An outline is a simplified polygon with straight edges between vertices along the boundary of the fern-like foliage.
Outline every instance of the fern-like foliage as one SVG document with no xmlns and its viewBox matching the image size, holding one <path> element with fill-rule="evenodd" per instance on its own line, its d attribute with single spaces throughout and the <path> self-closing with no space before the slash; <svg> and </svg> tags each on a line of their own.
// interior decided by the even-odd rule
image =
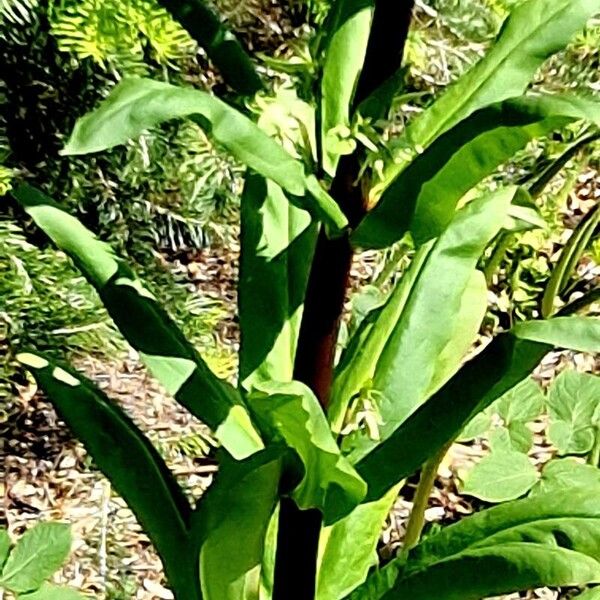
<svg viewBox="0 0 600 600">
<path fill-rule="evenodd" d="M 65 0 L 50 13 L 51 32 L 57 41 L 60 50 L 71 54 L 82 60 L 88 58 L 104 68 L 127 73 L 146 73 L 147 61 L 152 60 L 160 65 L 175 68 L 178 61 L 196 52 L 196 45 L 186 32 L 171 18 L 169 14 L 152 0 Z"/>
<path fill-rule="evenodd" d="M 0 24 L 10 24 L 20 26 L 33 24 L 35 21 L 35 12 L 38 6 L 38 0 L 0 0 Z"/>
</svg>

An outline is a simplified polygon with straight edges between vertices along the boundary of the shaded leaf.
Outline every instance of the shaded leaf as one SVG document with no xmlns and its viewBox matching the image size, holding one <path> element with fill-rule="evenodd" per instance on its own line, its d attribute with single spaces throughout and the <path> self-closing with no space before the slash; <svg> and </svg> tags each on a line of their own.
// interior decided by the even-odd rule
<svg viewBox="0 0 600 600">
<path fill-rule="evenodd" d="M 70 526 L 65 523 L 50 522 L 38 524 L 24 533 L 10 553 L 4 565 L 0 579 L 0 585 L 17 594 L 29 592 L 37 589 L 63 565 L 69 555 L 71 544 Z"/>
<path fill-rule="evenodd" d="M 248 403 L 264 431 L 274 440 L 283 442 L 297 453 L 304 467 L 304 472 L 301 480 L 291 495 L 301 509 L 318 508 L 323 512 L 325 525 L 333 523 L 348 514 L 365 496 L 366 486 L 350 464 L 341 454 L 318 401 L 310 389 L 298 381 L 288 383 L 264 382 L 257 384 L 249 396 Z"/>
<path fill-rule="evenodd" d="M 248 388 L 254 381 L 267 380 L 290 381 L 293 375 L 293 368 L 302 310 L 317 230 L 308 213 L 288 203 L 282 190 L 275 184 L 257 175 L 247 174 L 241 205 L 241 246 L 238 300 L 240 329 L 240 381 Z"/>
<path fill-rule="evenodd" d="M 597 412 L 600 401 L 600 376 L 572 371 L 564 371 L 555 380 L 548 395 L 547 404 L 550 420 L 548 435 L 550 440 L 558 449 L 559 454 L 582 454 L 590 451 L 593 446 L 597 427 L 600 423 Z"/>
<path fill-rule="evenodd" d="M 387 187 L 374 207 L 361 222 L 352 235 L 353 244 L 361 247 L 374 248 L 386 247 L 402 238 L 409 229 L 418 245 L 439 235 L 451 220 L 458 202 L 470 190 L 535 138 L 547 135 L 571 122 L 584 119 L 600 123 L 600 103 L 569 96 L 532 95 L 515 98 L 485 107 L 455 126 L 434 142 L 411 162 Z"/>
<path fill-rule="evenodd" d="M 147 129 L 176 118 L 193 117 L 203 129 L 235 158 L 256 172 L 273 181 L 294 197 L 294 202 L 321 218 L 329 225 L 332 231 L 343 229 L 348 222 L 338 205 L 325 191 L 314 177 L 305 175 L 303 165 L 289 154 L 273 139 L 264 133 L 257 125 L 242 114 L 208 93 L 190 88 L 181 88 L 162 82 L 139 78 L 127 78 L 117 85 L 97 109 L 83 117 L 77 123 L 62 154 L 69 155 L 85 154 L 105 150 L 137 137 Z"/>
<path fill-rule="evenodd" d="M 264 553 L 267 530 L 278 500 L 279 485 L 283 464 L 282 448 L 268 448 L 243 461 L 235 461 L 221 456 L 221 466 L 215 482 L 201 500 L 194 516 L 192 535 L 198 547 L 201 585 L 203 596 L 214 600 L 230 600 L 241 598 L 248 600 L 258 600 L 259 596 L 261 568 Z"/>
<path fill-rule="evenodd" d="M 71 258 L 89 282 L 94 285 L 111 317 L 124 336 L 163 385 L 189 411 L 215 430 L 217 437 L 233 456 L 240 458 L 247 456 L 263 447 L 262 441 L 253 426 L 238 391 L 228 383 L 216 377 L 198 353 L 129 267 L 114 255 L 110 247 L 101 242 L 76 219 L 64 211 L 49 198 L 30 186 L 20 186 L 13 194 L 40 228 Z"/>
<path fill-rule="evenodd" d="M 462 493 L 478 498 L 484 501 L 493 503 L 504 502 L 521 497 L 533 487 L 538 480 L 539 475 L 535 466 L 531 463 L 526 455 L 514 450 L 498 450 L 494 448 L 492 452 L 481 460 L 470 470 L 462 487 Z"/>
<path fill-rule="evenodd" d="M 206 52 L 211 61 L 219 70 L 224 79 L 233 89 L 242 94 L 254 94 L 262 88 L 262 83 L 249 57 L 238 40 L 224 25 L 219 17 L 209 6 L 201 0 L 158 0 L 160 4 L 172 14 L 173 18 L 179 22 Z"/>
<path fill-rule="evenodd" d="M 151 539 L 162 559 L 168 579 L 175 591 L 177 600 L 191 600 L 194 596 L 197 579 L 193 560 L 189 555 L 187 532 L 191 511 L 187 500 L 158 452 L 124 412 L 107 398 L 105 394 L 80 374 L 42 355 L 20 354 L 17 358 L 30 368 L 39 385 L 46 393 L 67 425 L 82 442 L 98 467 L 107 477 L 132 510 Z"/>
</svg>

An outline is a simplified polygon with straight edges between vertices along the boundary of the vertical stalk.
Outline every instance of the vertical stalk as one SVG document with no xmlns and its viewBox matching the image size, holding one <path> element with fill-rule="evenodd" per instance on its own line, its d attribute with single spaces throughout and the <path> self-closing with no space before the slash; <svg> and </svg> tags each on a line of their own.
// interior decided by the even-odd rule
<svg viewBox="0 0 600 600">
<path fill-rule="evenodd" d="M 420 539 L 425 522 L 425 513 L 438 470 L 441 463 L 452 443 L 451 442 L 443 447 L 438 453 L 425 463 L 421 471 L 420 477 L 414 500 L 413 507 L 408 521 L 404 543 L 403 551 L 408 551 L 418 544 Z"/>
<path fill-rule="evenodd" d="M 328 404 L 333 376 L 335 351 L 339 327 L 343 310 L 353 253 L 348 236 L 333 240 L 320 231 L 308 284 L 294 367 L 294 377 L 311 388 L 325 410 Z M 315 596 L 317 552 L 321 527 L 321 513 L 315 510 L 301 511 L 291 499 L 282 499 L 278 530 L 273 600 L 313 600 Z M 356 106 L 400 67 L 411 18 L 414 0 L 375 0 L 375 11 L 365 60 L 354 100 Z M 351 227 L 355 227 L 365 213 L 367 205 L 359 175 L 363 151 L 359 150 L 341 159 L 329 192 L 345 213 Z"/>
<path fill-rule="evenodd" d="M 600 467 L 600 427 L 596 426 L 594 429 L 594 444 L 591 452 L 588 458 L 588 463 L 595 467 Z"/>
</svg>

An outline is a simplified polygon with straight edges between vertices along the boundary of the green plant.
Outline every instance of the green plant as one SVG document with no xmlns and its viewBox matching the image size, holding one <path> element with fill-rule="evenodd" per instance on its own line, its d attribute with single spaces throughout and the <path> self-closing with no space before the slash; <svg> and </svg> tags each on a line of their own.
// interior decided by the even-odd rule
<svg viewBox="0 0 600 600">
<path fill-rule="evenodd" d="M 64 563 L 70 552 L 71 542 L 70 528 L 67 524 L 52 522 L 38 524 L 26 532 L 14 546 L 6 529 L 0 527 L 0 588 L 11 592 L 20 600 L 83 600 L 84 597 L 72 588 L 53 585 L 46 582 Z"/>
<path fill-rule="evenodd" d="M 460 475 L 464 482 L 462 492 L 488 502 L 497 503 L 519 498 L 528 492 L 535 493 L 559 490 L 561 486 L 572 485 L 594 484 L 600 481 L 600 439 L 598 433 L 599 424 L 600 376 L 572 371 L 565 371 L 558 376 L 545 396 L 538 384 L 533 379 L 526 379 L 481 413 L 465 428 L 459 439 L 466 441 L 480 437 L 486 438 L 491 452 L 470 469 Z M 543 415 L 547 414 L 546 436 L 560 458 L 578 456 L 586 459 L 587 464 L 568 459 L 554 458 L 547 462 L 539 473 L 527 456 L 533 445 L 533 432 L 529 425 Z"/>
<path fill-rule="evenodd" d="M 600 582 L 600 516 L 596 486 L 576 486 L 565 494 L 543 493 L 477 514 L 420 541 L 423 517 L 435 469 L 448 447 L 470 420 L 525 378 L 554 346 L 592 353 L 600 350 L 600 320 L 572 315 L 520 322 L 496 335 L 467 362 L 486 310 L 487 285 L 477 263 L 499 232 L 527 227 L 537 218 L 527 191 L 513 184 L 478 194 L 479 184 L 531 141 L 582 120 L 600 124 L 600 104 L 572 96 L 524 93 L 537 68 L 568 41 L 600 8 L 598 0 L 528 0 L 512 11 L 491 51 L 405 128 L 380 170 L 370 168 L 380 156 L 377 119 L 387 116 L 400 83 L 401 61 L 412 9 L 410 2 L 392 8 L 388 2 L 336 0 L 313 48 L 314 96 L 303 99 L 310 118 L 293 122 L 294 132 L 281 144 L 240 110 L 206 92 L 139 78 L 124 79 L 98 108 L 77 123 L 63 153 L 88 155 L 122 144 L 167 119 L 190 118 L 247 169 L 241 201 L 241 246 L 239 291 L 240 350 L 237 387 L 216 376 L 123 259 L 47 196 L 24 184 L 13 195 L 39 227 L 70 257 L 97 291 L 119 329 L 171 395 L 212 429 L 221 447 L 217 480 L 193 510 L 157 451 L 129 418 L 101 391 L 71 368 L 33 349 L 19 354 L 63 417 L 136 514 L 158 550 L 177 600 L 256 598 L 319 600 L 386 598 L 469 600 L 542 585 L 575 586 Z M 410 236 L 416 251 L 398 283 L 361 320 L 335 366 L 338 332 L 354 249 L 391 247 Z M 201 2 L 162 2 L 209 52 L 233 88 L 243 95 L 260 87 L 260 77 L 239 43 L 220 29 L 209 31 Z M 386 566 L 379 566 L 375 551 L 381 525 L 403 480 L 423 468 L 403 552 Z M 522 433 L 513 418 L 509 431 Z"/>
</svg>

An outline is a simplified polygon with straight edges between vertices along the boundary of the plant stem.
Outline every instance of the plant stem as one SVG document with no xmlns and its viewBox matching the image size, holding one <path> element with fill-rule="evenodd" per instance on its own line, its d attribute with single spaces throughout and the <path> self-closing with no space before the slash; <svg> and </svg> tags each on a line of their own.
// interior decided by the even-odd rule
<svg viewBox="0 0 600 600">
<path fill-rule="evenodd" d="M 486 283 L 488 287 L 491 285 L 493 276 L 505 257 L 507 251 L 512 244 L 515 238 L 514 234 L 506 233 L 501 235 L 494 249 L 490 258 L 484 268 L 484 272 Z"/>
<path fill-rule="evenodd" d="M 353 254 L 348 235 L 338 239 L 328 239 L 322 229 L 317 242 L 308 283 L 294 366 L 294 378 L 310 386 L 325 410 L 328 403 L 333 375 L 335 352 L 339 327 L 343 311 Z M 315 596 L 317 556 L 321 527 L 321 514 L 318 510 L 301 511 L 291 499 L 283 498 L 279 517 L 273 598 L 277 600 L 313 600 Z M 405 0 L 400 7 L 394 0 L 376 0 L 374 16 L 365 60 L 354 100 L 356 105 L 366 97 L 400 66 L 411 19 L 414 0 Z M 359 174 L 363 151 L 359 149 L 352 154 L 342 157 L 329 192 L 345 213 L 351 228 L 356 226 L 365 213 L 367 204 Z"/>
<path fill-rule="evenodd" d="M 421 471 L 420 477 L 416 492 L 412 509 L 407 526 L 404 544 L 403 551 L 408 551 L 418 544 L 425 522 L 425 512 L 427 508 L 429 499 L 437 474 L 438 469 L 452 442 L 444 446 L 441 450 L 428 461 L 424 465 Z"/>
</svg>

